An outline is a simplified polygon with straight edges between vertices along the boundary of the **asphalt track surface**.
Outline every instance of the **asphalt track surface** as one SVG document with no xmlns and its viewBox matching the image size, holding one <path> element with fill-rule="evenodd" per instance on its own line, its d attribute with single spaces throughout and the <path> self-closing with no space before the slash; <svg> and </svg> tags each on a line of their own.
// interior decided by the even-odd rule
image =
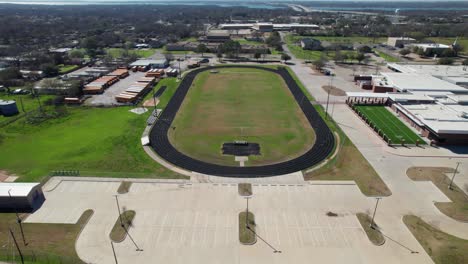
<svg viewBox="0 0 468 264">
<path fill-rule="evenodd" d="M 150 142 L 151 146 L 157 155 L 176 166 L 186 170 L 204 174 L 228 177 L 264 177 L 282 175 L 297 172 L 311 167 L 319 163 L 328 157 L 334 149 L 334 137 L 332 132 L 307 98 L 291 75 L 286 69 L 282 67 L 277 70 L 258 66 L 211 66 L 190 71 L 184 78 L 163 112 L 150 131 Z M 316 140 L 314 145 L 304 154 L 296 158 L 286 161 L 274 164 L 259 166 L 239 167 L 220 165 L 205 162 L 188 156 L 178 151 L 170 142 L 168 138 L 168 129 L 175 129 L 171 125 L 193 81 L 200 72 L 229 67 L 258 69 L 272 72 L 281 76 L 284 80 L 316 134 Z"/>
</svg>

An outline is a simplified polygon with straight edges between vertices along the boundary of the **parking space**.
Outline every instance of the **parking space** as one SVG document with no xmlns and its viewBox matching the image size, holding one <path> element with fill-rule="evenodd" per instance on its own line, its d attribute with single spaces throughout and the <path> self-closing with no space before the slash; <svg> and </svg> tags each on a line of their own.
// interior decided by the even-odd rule
<svg viewBox="0 0 468 264">
<path fill-rule="evenodd" d="M 116 101 L 115 96 L 123 92 L 139 79 L 146 74 L 143 72 L 133 72 L 129 71 L 130 75 L 126 78 L 122 79 L 105 90 L 103 94 L 94 95 L 86 101 L 86 104 L 94 106 L 103 105 L 117 105 L 121 104 Z"/>
<path fill-rule="evenodd" d="M 127 194 L 119 195 L 120 207 L 137 212 L 130 232 L 137 245 L 145 251 L 139 252 L 135 251 L 135 246 L 128 237 L 123 242 L 114 244 L 119 263 L 282 263 L 286 262 L 307 263 L 313 261 L 332 263 L 375 263 L 382 258 L 387 259 L 386 263 L 399 263 L 407 261 L 414 263 L 426 263 L 426 256 L 412 256 L 408 254 L 400 254 L 401 249 L 393 244 L 375 248 L 368 240 L 355 215 L 373 206 L 373 199 L 363 196 L 354 184 L 253 184 L 253 195 L 249 201 L 249 208 L 255 215 L 259 238 L 254 246 L 241 246 L 238 240 L 238 213 L 246 209 L 246 200 L 238 194 L 237 184 L 175 182 L 177 183 L 134 182 Z M 118 216 L 115 198 L 120 182 L 113 180 L 107 181 L 62 181 L 45 187 L 47 199 L 43 207 L 28 218 L 26 222 L 53 223 L 74 223 L 85 209 L 93 209 L 94 213 L 77 241 L 76 247 L 78 255 L 85 261 L 91 263 L 114 263 L 113 256 L 109 243 L 109 234 Z M 398 221 L 394 221 L 398 232 L 407 240 L 409 233 L 399 226 Z M 334 212 L 337 216 L 329 216 L 326 212 Z M 273 254 L 273 248 L 282 252 Z"/>
</svg>

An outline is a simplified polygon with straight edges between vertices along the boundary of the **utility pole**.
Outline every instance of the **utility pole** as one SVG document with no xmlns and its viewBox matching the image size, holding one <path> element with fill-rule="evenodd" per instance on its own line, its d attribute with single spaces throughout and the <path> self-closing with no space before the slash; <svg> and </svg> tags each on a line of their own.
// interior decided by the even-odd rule
<svg viewBox="0 0 468 264">
<path fill-rule="evenodd" d="M 449 185 L 449 189 L 452 190 L 453 190 L 453 187 L 452 187 L 454 179 L 458 170 L 460 163 L 461 162 L 457 162 L 457 164 L 454 172 Z"/>
<path fill-rule="evenodd" d="M 156 105 L 155 92 L 155 87 L 153 87 L 152 91 L 153 89 L 153 99 L 154 109 L 156 109 Z"/>
<path fill-rule="evenodd" d="M 24 264 L 24 260 L 23 255 L 19 247 L 13 232 L 10 227 L 9 229 L 10 233 L 13 239 L 15 245 L 17 249 L 21 259 L 21 263 Z"/>
<path fill-rule="evenodd" d="M 22 237 L 23 242 L 25 246 L 27 246 L 22 225 L 22 221 L 20 217 L 19 216 L 18 212 L 15 205 L 14 208 L 15 213 L 17 222 L 19 224 Z M 14 202 L 10 192 L 12 190 L 10 189 L 9 188 L 8 192 L 12 205 L 14 204 Z"/>
<path fill-rule="evenodd" d="M 374 211 L 371 222 L 370 227 L 373 228 L 374 228 L 375 222 L 374 224 L 374 219 L 376 214 L 377 208 L 379 201 L 381 198 L 379 197 L 380 198 L 376 198 L 376 203 Z"/>
</svg>

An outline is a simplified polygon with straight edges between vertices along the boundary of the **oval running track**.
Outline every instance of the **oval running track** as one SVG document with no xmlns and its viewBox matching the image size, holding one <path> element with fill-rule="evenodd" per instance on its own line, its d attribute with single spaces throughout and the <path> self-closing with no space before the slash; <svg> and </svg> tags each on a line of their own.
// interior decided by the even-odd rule
<svg viewBox="0 0 468 264">
<path fill-rule="evenodd" d="M 181 82 L 178 88 L 157 121 L 156 121 L 149 134 L 150 140 L 150 145 L 157 155 L 176 166 L 186 170 L 209 175 L 228 177 L 264 177 L 282 175 L 297 172 L 311 167 L 319 163 L 328 157 L 334 149 L 334 135 L 305 95 L 291 75 L 283 66 L 277 70 L 258 66 L 231 66 L 213 66 L 197 69 L 188 73 Z M 241 167 L 229 166 L 214 164 L 195 159 L 180 152 L 170 143 L 168 136 L 168 131 L 191 85 L 196 76 L 203 71 L 214 70 L 229 67 L 258 69 L 276 73 L 282 77 L 314 130 L 316 134 L 316 140 L 314 145 L 304 154 L 296 158 L 283 162 L 267 165 L 259 166 Z"/>
</svg>

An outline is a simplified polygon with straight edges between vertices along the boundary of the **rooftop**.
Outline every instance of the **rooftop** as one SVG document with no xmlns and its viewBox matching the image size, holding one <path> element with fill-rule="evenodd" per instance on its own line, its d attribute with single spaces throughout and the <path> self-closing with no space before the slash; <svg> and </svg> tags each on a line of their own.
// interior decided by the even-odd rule
<svg viewBox="0 0 468 264">
<path fill-rule="evenodd" d="M 33 188 L 39 185 L 39 183 L 0 183 L 0 197 L 7 197 L 11 194 L 12 197 L 21 197 L 26 196 L 30 193 Z"/>
<path fill-rule="evenodd" d="M 400 91 L 432 91 L 451 92 L 468 93 L 468 89 L 443 80 L 439 79 L 428 74 L 402 73 L 398 73 L 382 72 L 383 79 L 389 85 L 394 87 Z"/>
<path fill-rule="evenodd" d="M 387 66 L 400 72 L 405 73 L 410 73 L 427 74 L 432 75 L 439 78 L 448 76 L 457 77 L 465 76 L 468 77 L 468 67 L 460 65 L 432 65 L 422 64 L 416 65 L 412 64 L 408 64 L 388 63 Z"/>
</svg>

